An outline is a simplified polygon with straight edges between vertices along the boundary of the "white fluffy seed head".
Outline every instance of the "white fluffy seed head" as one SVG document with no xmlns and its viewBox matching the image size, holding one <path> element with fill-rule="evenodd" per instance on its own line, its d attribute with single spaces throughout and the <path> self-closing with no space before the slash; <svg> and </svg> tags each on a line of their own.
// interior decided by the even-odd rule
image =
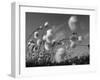
<svg viewBox="0 0 100 80">
<path fill-rule="evenodd" d="M 73 22 L 74 23 L 78 21 L 77 16 L 71 16 L 69 20 L 69 22 Z"/>
<path fill-rule="evenodd" d="M 52 29 L 48 29 L 47 32 L 47 36 L 53 35 L 52 34 Z"/>
<path fill-rule="evenodd" d="M 70 30 L 74 32 L 77 28 L 77 26 L 76 26 L 78 21 L 77 16 L 71 16 L 69 19 L 68 23 Z"/>
<path fill-rule="evenodd" d="M 40 46 L 42 42 L 41 39 L 38 39 L 37 41 L 37 45 Z"/>
<path fill-rule="evenodd" d="M 50 50 L 50 47 L 48 43 L 45 43 L 44 46 L 47 51 Z"/>
<path fill-rule="evenodd" d="M 34 38 L 37 39 L 38 39 L 39 34 L 40 33 L 36 31 L 35 33 L 34 31 Z"/>
<path fill-rule="evenodd" d="M 52 37 L 53 36 L 52 29 L 48 29 L 50 30 L 47 30 L 46 37 L 46 42 L 50 43 L 51 42 L 50 37 Z"/>
<path fill-rule="evenodd" d="M 43 35 L 42 39 L 45 40 L 46 40 L 46 35 Z"/>
<path fill-rule="evenodd" d="M 44 35 L 42 39 L 46 41 L 44 45 L 44 46 L 46 50 L 50 50 L 50 45 L 52 41 L 50 40 L 51 39 L 49 38 L 53 36 L 52 31 L 52 29 L 48 29 L 50 30 L 47 30 L 46 35 Z"/>
<path fill-rule="evenodd" d="M 62 62 L 64 60 L 60 57 L 65 53 L 65 49 L 64 48 L 60 48 L 58 49 L 57 49 L 55 57 L 55 61 L 58 63 Z"/>
</svg>

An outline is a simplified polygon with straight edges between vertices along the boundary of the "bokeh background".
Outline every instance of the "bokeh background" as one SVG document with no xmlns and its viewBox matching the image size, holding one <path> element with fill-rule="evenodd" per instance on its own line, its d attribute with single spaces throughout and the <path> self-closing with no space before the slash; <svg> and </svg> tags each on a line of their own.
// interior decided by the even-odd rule
<svg viewBox="0 0 100 80">
<path fill-rule="evenodd" d="M 79 45 L 88 45 L 89 43 L 89 15 L 81 15 L 73 14 L 75 15 L 71 14 L 60 14 L 56 13 L 58 14 L 46 13 L 40 13 L 26 12 L 26 41 L 28 38 L 32 33 L 32 32 L 40 26 L 43 26 L 46 21 L 48 21 L 49 25 L 49 28 L 55 27 L 57 31 L 55 32 L 63 31 L 65 34 L 66 38 L 69 38 L 72 34 L 72 33 L 68 25 L 68 21 L 71 16 L 77 16 L 78 20 L 79 26 L 76 31 L 78 34 L 79 35 L 80 35 L 84 38 L 81 44 Z M 86 46 L 77 46 L 74 50 L 73 48 L 74 55 L 73 53 L 72 57 L 83 55 L 81 54 L 89 55 L 89 48 Z M 42 31 L 40 31 L 39 34 L 42 34 Z M 31 37 L 33 40 L 33 35 Z"/>
</svg>

